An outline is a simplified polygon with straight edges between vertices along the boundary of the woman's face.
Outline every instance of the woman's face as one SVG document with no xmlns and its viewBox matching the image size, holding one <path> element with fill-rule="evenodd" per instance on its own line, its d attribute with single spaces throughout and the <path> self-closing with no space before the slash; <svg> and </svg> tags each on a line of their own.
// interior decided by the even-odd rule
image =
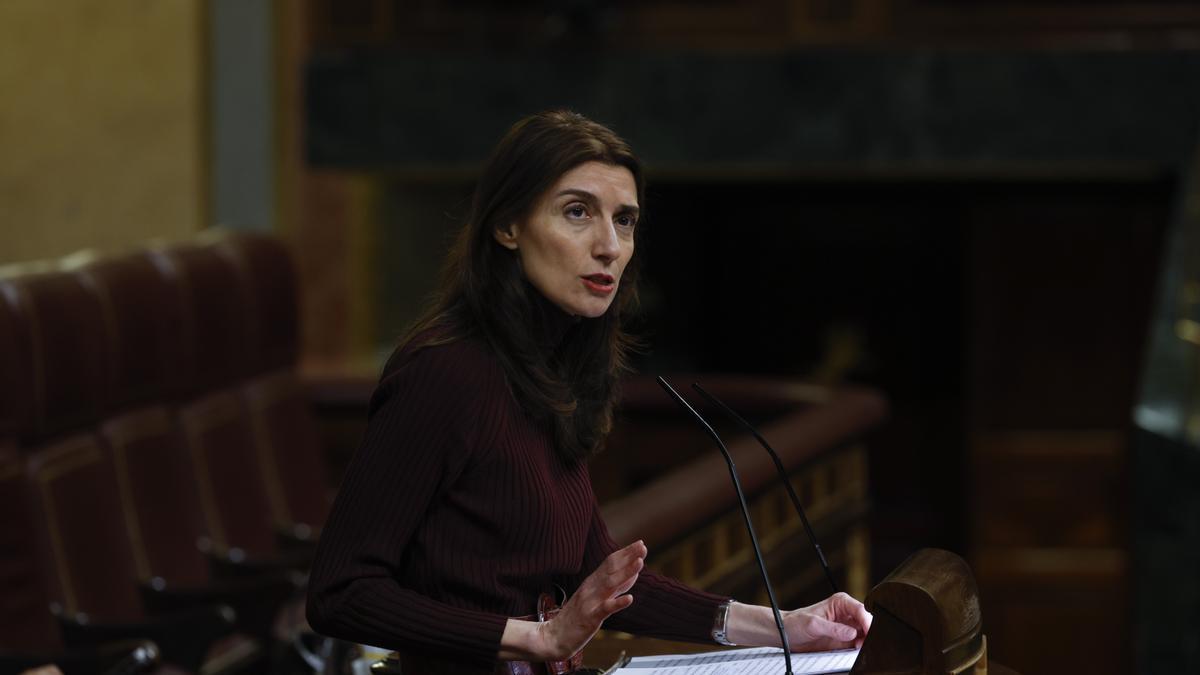
<svg viewBox="0 0 1200 675">
<path fill-rule="evenodd" d="M 634 233 L 639 211 L 636 186 L 632 173 L 625 167 L 592 161 L 582 164 L 563 174 L 553 186 L 537 200 L 526 218 L 494 233 L 498 242 L 518 254 L 526 279 L 548 299 L 569 314 L 592 318 L 599 317 L 607 310 L 616 294 L 622 274 L 634 251 Z"/>
</svg>

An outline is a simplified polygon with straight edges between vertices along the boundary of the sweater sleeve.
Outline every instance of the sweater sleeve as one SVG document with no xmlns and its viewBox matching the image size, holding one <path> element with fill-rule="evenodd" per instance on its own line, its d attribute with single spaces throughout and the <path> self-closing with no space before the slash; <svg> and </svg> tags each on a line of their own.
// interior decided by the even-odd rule
<svg viewBox="0 0 1200 675">
<path fill-rule="evenodd" d="M 367 431 L 345 474 L 333 508 L 323 531 L 310 574 L 306 617 L 316 631 L 330 636 L 389 649 L 415 648 L 430 654 L 483 663 L 495 662 L 507 617 L 450 606 L 405 587 L 399 570 L 406 547 L 435 499 L 462 471 L 472 453 L 498 435 L 503 418 L 484 402 L 498 374 L 485 363 L 474 363 L 451 345 L 423 349 L 382 382 L 372 398 Z"/>
<path fill-rule="evenodd" d="M 640 635 L 664 639 L 704 643 L 712 643 L 711 633 L 717 607 L 729 599 L 690 587 L 672 578 L 650 571 L 643 571 L 630 591 L 634 599 L 631 606 L 611 616 L 604 624 L 604 628 L 618 630 Z M 593 504 L 593 514 L 584 555 L 583 573 L 575 582 L 576 587 L 612 553 L 620 547 L 611 539 L 597 504 Z"/>
</svg>

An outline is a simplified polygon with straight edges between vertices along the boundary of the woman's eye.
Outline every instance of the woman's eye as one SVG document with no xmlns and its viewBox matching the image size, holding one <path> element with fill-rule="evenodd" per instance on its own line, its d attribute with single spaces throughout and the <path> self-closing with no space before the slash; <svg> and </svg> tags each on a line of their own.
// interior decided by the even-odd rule
<svg viewBox="0 0 1200 675">
<path fill-rule="evenodd" d="M 567 207 L 566 212 L 567 216 L 573 218 L 583 218 L 587 216 L 587 209 L 582 205 L 578 204 L 574 204 Z"/>
<path fill-rule="evenodd" d="M 617 216 L 616 222 L 619 226 L 627 228 L 633 228 L 636 224 L 638 220 L 634 217 L 629 215 Z"/>
</svg>

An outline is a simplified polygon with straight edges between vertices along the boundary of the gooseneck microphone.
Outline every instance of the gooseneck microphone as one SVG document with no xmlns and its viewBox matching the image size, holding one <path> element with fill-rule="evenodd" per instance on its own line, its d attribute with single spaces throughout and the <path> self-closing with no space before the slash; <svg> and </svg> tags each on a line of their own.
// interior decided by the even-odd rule
<svg viewBox="0 0 1200 675">
<path fill-rule="evenodd" d="M 656 380 L 672 398 L 698 421 L 717 445 L 727 463 L 730 475 L 740 504 L 742 515 L 752 543 L 757 563 L 767 591 L 780 637 L 786 664 L 786 675 L 793 675 L 790 645 L 783 624 L 782 616 L 766 568 L 757 537 L 752 524 L 748 507 L 736 468 L 731 455 L 720 437 L 712 427 L 663 377 L 659 376 Z"/>
<path fill-rule="evenodd" d="M 839 591 L 822 549 L 818 542 L 803 508 L 795 492 L 781 459 L 756 428 L 714 395 L 708 392 L 698 383 L 693 383 L 692 388 L 711 402 L 721 409 L 747 429 L 769 454 L 773 461 L 779 478 L 785 487 L 793 505 L 801 520 L 804 529 L 816 553 L 833 593 Z"/>
</svg>

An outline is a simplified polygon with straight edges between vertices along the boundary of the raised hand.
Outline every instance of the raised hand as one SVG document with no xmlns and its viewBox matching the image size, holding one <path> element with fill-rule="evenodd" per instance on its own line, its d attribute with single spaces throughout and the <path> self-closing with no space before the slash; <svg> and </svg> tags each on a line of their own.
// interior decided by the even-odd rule
<svg viewBox="0 0 1200 675">
<path fill-rule="evenodd" d="M 635 599 L 627 593 L 637 580 L 647 554 L 647 547 L 640 540 L 609 555 L 584 581 L 552 619 L 538 623 L 509 619 L 502 637 L 499 658 L 506 660 L 516 659 L 538 661 L 565 660 L 583 648 L 609 616 L 630 606 Z"/>
<path fill-rule="evenodd" d="M 640 540 L 609 555 L 597 569 L 587 577 L 554 618 L 542 624 L 542 634 L 548 655 L 547 660 L 568 658 L 583 648 L 609 616 L 630 606 L 635 599 L 626 593 L 635 583 L 643 566 L 648 549 Z"/>
</svg>

